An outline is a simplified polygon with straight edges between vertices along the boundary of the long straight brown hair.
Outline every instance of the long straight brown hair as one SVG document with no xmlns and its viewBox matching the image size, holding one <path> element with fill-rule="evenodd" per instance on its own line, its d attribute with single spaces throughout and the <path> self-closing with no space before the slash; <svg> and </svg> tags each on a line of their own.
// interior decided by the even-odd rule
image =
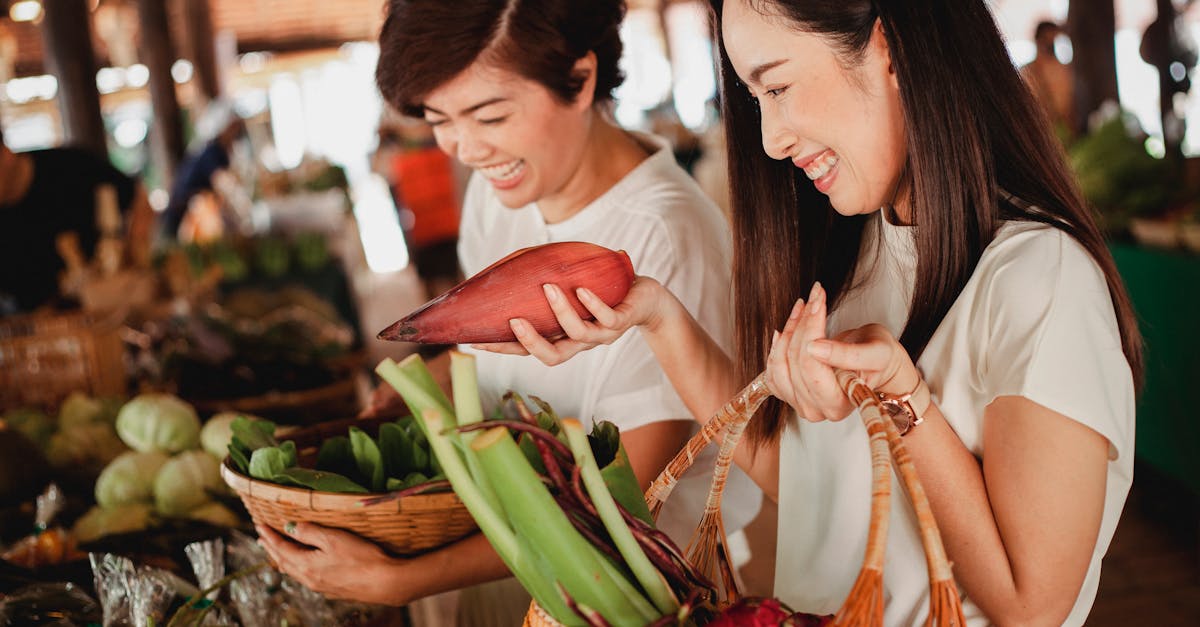
<svg viewBox="0 0 1200 627">
<path fill-rule="evenodd" d="M 917 258 L 914 295 L 900 342 L 916 361 L 970 277 L 982 254 L 1005 220 L 1037 221 L 1062 230 L 1080 242 L 1104 271 L 1117 316 L 1124 353 L 1139 384 L 1142 370 L 1141 341 L 1131 304 L 1099 229 L 1081 197 L 1061 149 L 1041 111 L 1012 64 L 993 18 L 982 0 L 750 0 L 756 10 L 788 19 L 798 31 L 822 35 L 836 48 L 847 68 L 859 63 L 877 20 L 881 23 L 898 80 L 906 130 L 908 169 Z M 720 50 L 723 113 L 726 125 L 733 204 L 736 368 L 746 382 L 764 367 L 773 329 L 781 328 L 795 299 L 818 280 L 825 286 L 833 311 L 854 277 L 868 216 L 839 217 L 826 198 L 792 163 L 770 159 L 763 151 L 758 107 L 738 80 L 719 36 L 722 0 L 712 0 Z M 747 430 L 753 442 L 773 441 L 783 431 L 785 405 L 774 398 Z"/>
</svg>

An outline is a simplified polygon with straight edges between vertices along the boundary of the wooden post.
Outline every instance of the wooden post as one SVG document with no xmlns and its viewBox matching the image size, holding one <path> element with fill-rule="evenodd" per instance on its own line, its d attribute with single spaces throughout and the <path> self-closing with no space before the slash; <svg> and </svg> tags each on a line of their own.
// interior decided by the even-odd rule
<svg viewBox="0 0 1200 627">
<path fill-rule="evenodd" d="M 1115 19 L 1114 0 L 1072 0 L 1069 5 L 1067 21 L 1067 32 L 1071 39 L 1074 52 L 1073 59 L 1076 81 L 1076 110 L 1079 128 L 1087 129 L 1087 117 L 1106 101 L 1118 102 L 1115 48 Z"/>
<path fill-rule="evenodd" d="M 86 0 L 43 0 L 44 15 L 41 29 L 47 66 L 58 82 L 57 99 L 65 135 L 65 143 L 90 150 L 99 155 L 107 156 L 107 145 L 96 82 L 97 67 L 92 42 L 89 11 Z"/>
<path fill-rule="evenodd" d="M 152 147 L 156 165 L 161 169 L 163 185 L 169 187 L 173 178 L 174 172 L 184 152 L 181 114 L 176 96 L 175 84 L 171 71 L 176 56 L 171 43 L 165 0 L 137 0 L 141 43 L 140 50 L 143 62 L 149 70 L 149 87 L 154 115 Z"/>
<path fill-rule="evenodd" d="M 211 101 L 220 97 L 222 92 L 215 53 L 215 41 L 210 0 L 182 0 L 184 7 L 184 29 L 186 33 L 188 51 L 187 55 L 193 65 L 196 86 L 204 100 Z"/>
</svg>

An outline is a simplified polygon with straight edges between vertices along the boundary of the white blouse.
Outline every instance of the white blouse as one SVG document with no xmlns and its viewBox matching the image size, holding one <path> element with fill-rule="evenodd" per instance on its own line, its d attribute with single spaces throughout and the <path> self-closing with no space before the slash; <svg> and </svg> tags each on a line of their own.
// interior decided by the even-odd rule
<svg viewBox="0 0 1200 627">
<path fill-rule="evenodd" d="M 1007 222 L 985 251 L 969 281 L 934 334 L 918 362 L 938 406 L 963 443 L 979 459 L 984 454 L 983 421 L 985 408 L 999 396 L 1019 395 L 1088 426 L 1108 439 L 1110 450 L 1103 518 L 1088 572 L 1066 625 L 1082 625 L 1095 599 L 1102 558 L 1109 545 L 1132 480 L 1135 406 L 1133 379 L 1122 346 L 1115 313 L 1103 272 L 1082 246 L 1060 230 L 1038 223 Z M 871 474 L 867 434 L 857 414 L 843 421 L 811 423 L 793 418 L 781 439 L 780 463 L 779 528 L 775 594 L 795 609 L 820 614 L 835 613 L 847 596 L 863 560 L 868 526 Z M 865 263 L 859 271 L 864 280 L 846 296 L 829 320 L 829 335 L 877 322 L 900 336 L 912 297 L 916 258 L 911 228 L 895 226 L 877 216 L 867 228 L 863 246 Z M 884 576 L 886 626 L 923 624 L 928 612 L 928 580 L 914 512 L 893 476 L 892 504 Z M 963 599 L 968 625 L 987 625 L 988 621 L 968 597 Z"/>
</svg>

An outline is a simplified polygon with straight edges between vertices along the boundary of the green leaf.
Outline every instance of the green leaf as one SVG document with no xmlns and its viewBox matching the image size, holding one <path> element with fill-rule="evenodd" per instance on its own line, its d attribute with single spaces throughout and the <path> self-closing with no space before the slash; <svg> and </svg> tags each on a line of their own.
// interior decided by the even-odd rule
<svg viewBox="0 0 1200 627">
<path fill-rule="evenodd" d="M 380 426 L 378 442 L 380 452 L 386 477 L 401 477 L 411 471 L 419 469 L 412 458 L 413 441 L 402 427 L 395 423 L 385 423 Z"/>
<path fill-rule="evenodd" d="M 589 444 L 597 464 L 602 468 L 612 462 L 616 457 L 617 452 L 621 445 L 619 429 L 610 421 L 601 421 L 593 425 L 592 431 L 588 436 Z"/>
<path fill-rule="evenodd" d="M 275 477 L 290 467 L 291 456 L 280 447 L 264 447 L 254 451 L 250 459 L 248 468 L 251 477 L 272 482 Z"/>
<path fill-rule="evenodd" d="M 239 441 L 241 445 L 251 452 L 264 447 L 276 446 L 280 443 L 274 438 L 275 424 L 269 421 L 261 420 L 251 420 L 240 416 L 231 423 L 230 428 L 234 439 Z"/>
<path fill-rule="evenodd" d="M 350 477 L 358 481 L 362 479 L 356 476 L 358 471 L 355 461 L 349 438 L 345 436 L 335 436 L 325 440 L 320 447 L 315 465 L 316 470 L 336 473 Z"/>
<path fill-rule="evenodd" d="M 297 467 L 293 467 L 278 473 L 273 479 L 277 483 L 327 492 L 352 493 L 367 493 L 367 489 L 344 476 L 334 473 Z"/>
<path fill-rule="evenodd" d="M 643 492 L 630 463 L 623 446 L 620 446 L 611 462 L 601 467 L 600 473 L 608 490 L 614 499 L 632 515 L 650 524 L 654 524 L 651 514 L 646 504 Z"/>
<path fill-rule="evenodd" d="M 279 449 L 286 455 L 287 465 L 284 467 L 292 467 L 298 465 L 298 452 L 294 441 L 288 440 L 279 445 Z"/>
<path fill-rule="evenodd" d="M 243 474 L 249 474 L 249 459 L 250 453 L 248 448 L 237 439 L 236 435 L 228 446 L 229 455 L 238 471 Z"/>
<path fill-rule="evenodd" d="M 388 491 L 402 490 L 417 486 L 432 481 L 432 479 L 424 474 L 419 472 L 408 473 L 403 479 L 390 478 L 387 480 L 386 487 Z"/>
<path fill-rule="evenodd" d="M 381 454 L 379 448 L 373 439 L 358 427 L 350 427 L 349 437 L 354 458 L 359 471 L 368 482 L 370 490 L 378 492 L 384 490 L 386 477 Z"/>
</svg>

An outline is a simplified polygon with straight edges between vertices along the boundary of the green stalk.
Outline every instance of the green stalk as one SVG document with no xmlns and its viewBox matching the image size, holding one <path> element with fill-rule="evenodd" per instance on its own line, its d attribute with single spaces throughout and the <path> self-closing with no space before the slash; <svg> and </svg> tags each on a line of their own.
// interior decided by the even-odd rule
<svg viewBox="0 0 1200 627">
<path fill-rule="evenodd" d="M 675 613 L 679 608 L 678 602 L 663 576 L 644 553 L 631 531 L 625 523 L 614 499 L 606 487 L 581 424 L 575 419 L 564 419 L 562 424 L 586 489 L 601 520 L 626 563 L 657 609 L 664 615 Z"/>
<path fill-rule="evenodd" d="M 561 584 L 577 602 L 597 609 L 613 627 L 641 627 L 658 618 L 652 607 L 632 586 L 621 587 L 604 566 L 597 550 L 576 531 L 506 429 L 497 428 L 480 435 L 472 444 L 484 469 L 493 481 L 505 512 L 516 533 L 531 540 L 534 548 L 550 567 L 550 577 Z M 558 614 L 546 607 L 547 611 L 561 622 L 574 614 Z"/>
<path fill-rule="evenodd" d="M 457 351 L 450 351 L 450 370 L 454 405 L 459 426 L 477 423 L 483 421 L 483 411 L 478 390 L 475 356 Z M 468 444 L 475 439 L 476 431 L 462 434 L 464 441 Z"/>
<path fill-rule="evenodd" d="M 569 615 L 570 610 L 558 594 L 553 582 L 543 574 L 548 571 L 536 562 L 536 556 L 515 533 L 504 517 L 503 510 L 485 477 L 482 483 L 476 482 L 463 459 L 476 460 L 473 451 L 455 444 L 451 438 L 459 434 L 444 429 L 443 408 L 437 397 L 445 398 L 430 375 L 423 361 L 415 354 L 398 365 L 392 359 L 383 359 L 375 371 L 402 396 L 413 412 L 415 421 L 426 433 L 431 450 L 438 460 L 445 475 L 483 533 L 504 563 L 545 610 L 559 616 Z"/>
<path fill-rule="evenodd" d="M 431 409 L 439 410 L 449 421 L 446 427 L 451 428 L 455 426 L 454 409 L 419 355 L 414 353 L 397 364 L 390 359 L 385 359 L 376 367 L 376 372 L 399 393 L 415 416 L 421 416 Z M 460 434 L 452 431 L 443 435 L 458 450 L 462 452 L 462 457 L 457 459 L 464 459 L 473 482 L 486 500 L 491 510 L 501 512 L 501 506 L 489 481 L 479 468 L 478 461 L 468 447 L 464 446 Z M 473 367 L 470 374 L 462 377 L 463 397 L 468 391 L 475 395 L 475 404 L 479 403 Z M 417 419 L 417 423 L 431 442 L 432 435 L 424 421 Z M 443 456 L 438 454 L 438 461 L 442 462 Z"/>
</svg>

